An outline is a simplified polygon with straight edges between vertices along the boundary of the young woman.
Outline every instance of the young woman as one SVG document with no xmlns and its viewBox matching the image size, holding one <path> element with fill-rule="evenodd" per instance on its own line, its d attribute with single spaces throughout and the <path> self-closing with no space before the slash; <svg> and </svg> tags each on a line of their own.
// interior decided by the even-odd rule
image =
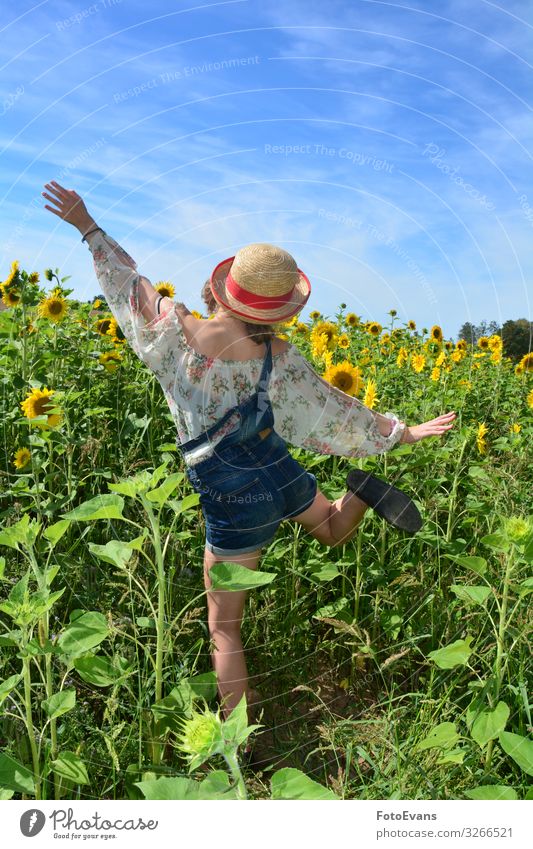
<svg viewBox="0 0 533 849">
<path fill-rule="evenodd" d="M 391 413 L 378 414 L 321 379 L 295 347 L 276 336 L 273 326 L 291 318 L 303 308 L 310 294 L 310 283 L 289 253 L 269 244 L 251 244 L 217 266 L 203 290 L 204 301 L 215 316 L 210 321 L 197 320 L 183 304 L 159 295 L 148 279 L 138 274 L 134 260 L 92 219 L 78 194 L 52 181 L 41 194 L 55 205 L 44 207 L 77 228 L 91 250 L 98 280 L 112 312 L 135 353 L 153 371 L 163 389 L 174 420 L 188 478 L 198 493 L 206 525 L 204 576 L 206 589 L 210 591 L 209 569 L 218 561 L 232 561 L 256 570 L 263 548 L 272 542 L 282 519 L 294 520 L 326 546 L 336 546 L 350 540 L 369 506 L 396 527 L 413 534 L 422 526 L 420 516 L 412 501 L 402 491 L 356 468 L 347 475 L 348 492 L 331 503 L 317 487 L 316 478 L 290 456 L 286 442 L 321 453 L 358 457 L 384 452 L 400 442 L 414 442 L 449 431 L 456 413 L 450 412 L 425 423 L 408 427 Z M 208 625 L 215 648 L 212 657 L 225 718 L 246 692 L 249 705 L 252 701 L 240 632 L 247 592 L 208 591 Z"/>
</svg>

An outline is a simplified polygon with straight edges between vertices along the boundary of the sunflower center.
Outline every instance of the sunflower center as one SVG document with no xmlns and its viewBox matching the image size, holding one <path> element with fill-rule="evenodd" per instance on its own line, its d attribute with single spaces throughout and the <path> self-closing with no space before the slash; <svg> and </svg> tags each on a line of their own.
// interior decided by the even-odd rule
<svg viewBox="0 0 533 849">
<path fill-rule="evenodd" d="M 47 414 L 48 409 L 50 405 L 51 400 L 49 396 L 45 396 L 35 400 L 34 407 L 35 415 L 38 416 Z"/>
<path fill-rule="evenodd" d="M 50 301 L 48 306 L 50 314 L 55 315 L 60 315 L 62 311 L 62 305 L 61 301 L 55 300 L 57 301 Z"/>
</svg>

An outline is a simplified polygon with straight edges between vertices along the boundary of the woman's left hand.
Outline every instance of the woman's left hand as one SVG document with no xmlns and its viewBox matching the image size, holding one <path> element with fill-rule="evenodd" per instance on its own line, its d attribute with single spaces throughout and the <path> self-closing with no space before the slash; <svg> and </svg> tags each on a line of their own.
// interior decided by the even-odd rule
<svg viewBox="0 0 533 849">
<path fill-rule="evenodd" d="M 81 232 L 86 232 L 95 221 L 89 214 L 84 202 L 78 194 L 73 190 L 67 190 L 55 181 L 45 184 L 45 188 L 56 196 L 53 197 L 45 191 L 41 194 L 57 206 L 54 207 L 46 205 L 44 207 L 56 215 L 74 226 Z"/>
<path fill-rule="evenodd" d="M 453 427 L 456 416 L 456 412 L 450 412 L 422 424 L 414 426 L 406 427 L 403 435 L 400 441 L 402 443 L 411 443 L 416 442 L 428 437 L 441 435 L 447 432 Z"/>
</svg>

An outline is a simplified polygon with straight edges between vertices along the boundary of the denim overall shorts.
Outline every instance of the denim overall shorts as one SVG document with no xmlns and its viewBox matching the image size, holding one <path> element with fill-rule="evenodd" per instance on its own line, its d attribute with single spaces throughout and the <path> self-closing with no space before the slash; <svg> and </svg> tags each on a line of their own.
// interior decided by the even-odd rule
<svg viewBox="0 0 533 849">
<path fill-rule="evenodd" d="M 186 465 L 186 474 L 195 491 L 200 493 L 200 503 L 206 526 L 206 548 L 216 555 L 229 557 L 254 551 L 272 542 L 282 520 L 295 516 L 307 509 L 314 501 L 317 490 L 316 477 L 304 469 L 289 453 L 285 441 L 274 429 L 274 416 L 268 392 L 268 384 L 272 367 L 271 345 L 269 340 L 259 380 L 251 397 L 231 408 L 212 426 L 197 437 L 184 443 L 177 442 L 178 449 L 184 454 L 209 443 L 211 436 L 238 410 L 238 425 L 215 445 L 212 454 L 190 466 Z"/>
</svg>

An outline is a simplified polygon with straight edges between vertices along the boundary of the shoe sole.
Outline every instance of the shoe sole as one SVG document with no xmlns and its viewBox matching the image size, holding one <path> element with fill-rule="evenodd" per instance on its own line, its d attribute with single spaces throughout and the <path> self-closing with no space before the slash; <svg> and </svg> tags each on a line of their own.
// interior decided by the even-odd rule
<svg viewBox="0 0 533 849">
<path fill-rule="evenodd" d="M 411 499 L 405 493 L 393 486 L 381 481 L 373 475 L 373 482 L 381 485 L 383 494 L 372 509 L 394 527 L 405 532 L 413 534 L 420 530 L 423 524 L 422 516 Z M 361 487 L 361 480 L 352 486 L 350 480 L 351 473 L 347 474 L 347 483 L 350 489 L 357 495 L 357 489 Z"/>
</svg>

